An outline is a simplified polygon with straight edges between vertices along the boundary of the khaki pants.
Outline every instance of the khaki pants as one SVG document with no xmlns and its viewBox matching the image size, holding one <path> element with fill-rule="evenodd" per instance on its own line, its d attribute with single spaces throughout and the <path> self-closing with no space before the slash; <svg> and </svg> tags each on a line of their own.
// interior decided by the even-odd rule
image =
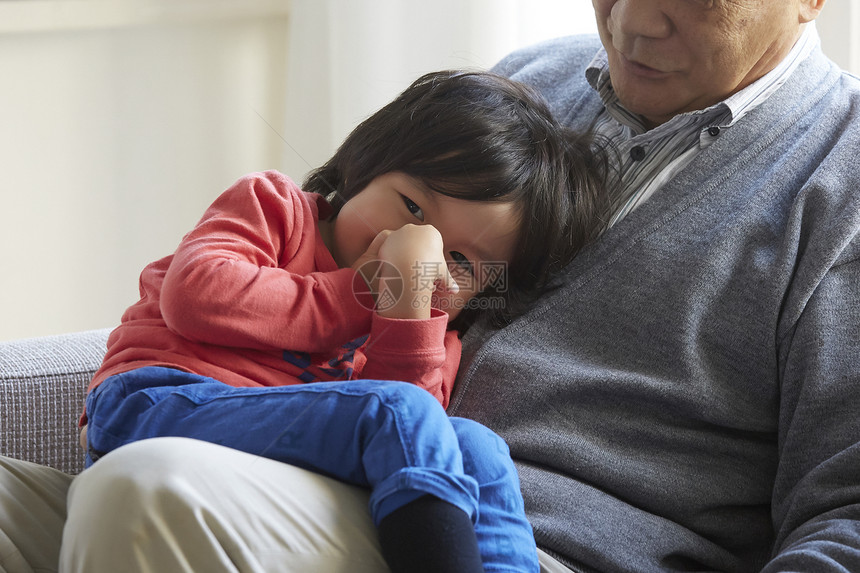
<svg viewBox="0 0 860 573">
<path fill-rule="evenodd" d="M 40 466 L 0 457 L 0 573 L 16 573 L 52 571 L 97 573 L 108 572 L 266 572 L 383 573 L 387 571 L 367 508 L 368 492 L 301 469 L 203 442 L 179 438 L 162 438 L 134 443 L 109 454 L 76 478 Z M 570 573 L 567 569 L 540 551 L 541 572 Z"/>
</svg>

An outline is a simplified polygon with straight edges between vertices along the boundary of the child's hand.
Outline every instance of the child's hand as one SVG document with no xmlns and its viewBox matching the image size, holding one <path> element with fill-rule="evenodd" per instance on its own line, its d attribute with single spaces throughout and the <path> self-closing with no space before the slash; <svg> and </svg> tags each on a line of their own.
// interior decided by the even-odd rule
<svg viewBox="0 0 860 573">
<path fill-rule="evenodd" d="M 385 301 L 377 301 L 379 315 L 391 318 L 429 318 L 433 291 L 444 290 L 456 293 L 460 288 L 449 271 L 445 258 L 441 234 L 434 226 L 409 224 L 394 231 L 382 231 L 356 264 L 373 260 L 380 261 L 377 284 L 371 284 L 371 289 L 377 293 L 388 292 L 395 296 Z"/>
<path fill-rule="evenodd" d="M 368 285 L 370 292 L 375 294 L 379 292 L 379 272 L 381 263 L 379 254 L 379 250 L 391 231 L 387 230 L 382 230 L 374 239 L 367 249 L 351 266 L 352 269 L 359 273 Z"/>
</svg>

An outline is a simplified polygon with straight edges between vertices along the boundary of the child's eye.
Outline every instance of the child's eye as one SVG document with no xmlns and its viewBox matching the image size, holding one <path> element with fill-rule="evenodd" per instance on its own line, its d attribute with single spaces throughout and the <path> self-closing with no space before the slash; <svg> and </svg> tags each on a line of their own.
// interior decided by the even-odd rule
<svg viewBox="0 0 860 573">
<path fill-rule="evenodd" d="M 424 214 L 422 210 L 419 206 L 406 196 L 402 196 L 405 204 L 410 213 L 412 213 L 420 221 L 424 221 Z"/>
<path fill-rule="evenodd" d="M 461 253 L 456 251 L 450 251 L 449 255 L 452 261 L 459 267 L 467 271 L 470 275 L 474 275 L 474 269 L 473 264 L 469 261 L 467 257 Z"/>
</svg>

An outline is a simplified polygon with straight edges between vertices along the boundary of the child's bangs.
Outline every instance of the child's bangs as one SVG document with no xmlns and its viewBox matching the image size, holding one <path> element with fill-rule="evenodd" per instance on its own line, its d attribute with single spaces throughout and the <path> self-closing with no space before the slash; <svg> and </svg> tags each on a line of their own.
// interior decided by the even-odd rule
<svg viewBox="0 0 860 573">
<path fill-rule="evenodd" d="M 444 156 L 425 161 L 410 163 L 403 171 L 422 182 L 428 189 L 446 196 L 471 201 L 514 201 L 518 200 L 522 186 L 514 168 L 502 162 L 488 163 L 485 156 L 482 163 L 476 160 L 475 154 L 466 150 L 446 153 Z M 482 165 L 477 171 L 475 165 Z"/>
</svg>

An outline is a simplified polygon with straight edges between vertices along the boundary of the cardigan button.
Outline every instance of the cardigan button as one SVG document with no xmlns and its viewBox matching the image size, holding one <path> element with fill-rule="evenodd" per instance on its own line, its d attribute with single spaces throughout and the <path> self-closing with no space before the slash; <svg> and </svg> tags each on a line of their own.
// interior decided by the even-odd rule
<svg viewBox="0 0 860 573">
<path fill-rule="evenodd" d="M 718 126 L 711 126 L 707 130 L 710 136 L 715 137 L 717 137 L 721 132 L 721 128 Z"/>
<path fill-rule="evenodd" d="M 630 156 L 633 161 L 640 161 L 645 158 L 646 154 L 645 149 L 641 146 L 634 146 L 630 151 Z"/>
</svg>

